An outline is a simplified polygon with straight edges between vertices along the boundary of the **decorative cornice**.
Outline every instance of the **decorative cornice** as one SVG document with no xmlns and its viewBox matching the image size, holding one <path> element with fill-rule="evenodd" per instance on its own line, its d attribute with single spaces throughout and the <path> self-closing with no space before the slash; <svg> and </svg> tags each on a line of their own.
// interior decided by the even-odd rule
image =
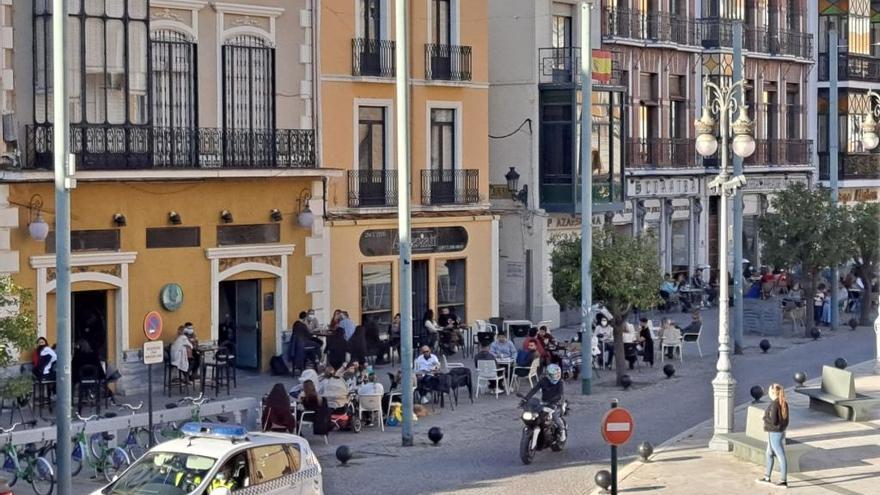
<svg viewBox="0 0 880 495">
<path fill-rule="evenodd" d="M 150 7 L 169 9 L 188 10 L 199 10 L 207 6 L 208 2 L 204 0 L 150 0 Z"/>
<path fill-rule="evenodd" d="M 345 173 L 340 169 L 319 167 L 315 168 L 275 169 L 270 168 L 260 169 L 200 169 L 178 170 L 165 169 L 100 171 L 77 171 L 76 179 L 83 182 L 94 181 L 112 182 L 117 181 L 193 180 L 226 179 L 279 178 L 285 177 L 294 178 L 342 177 Z M 46 182 L 55 180 L 53 173 L 48 171 L 33 171 L 23 170 L 6 171 L 0 170 L 0 182 Z"/>
<path fill-rule="evenodd" d="M 252 16 L 279 17 L 284 13 L 285 9 L 280 7 L 273 7 L 253 5 L 216 2 L 211 5 L 218 13 L 227 14 L 234 14 Z"/>
<path fill-rule="evenodd" d="M 282 256 L 291 255 L 295 249 L 295 244 L 278 245 L 272 244 L 260 244 L 258 245 L 245 245 L 210 248 L 206 249 L 206 257 L 209 259 L 219 259 L 249 257 L 270 256 Z"/>
<path fill-rule="evenodd" d="M 109 265 L 130 264 L 134 262 L 137 256 L 138 252 L 97 252 L 93 253 L 71 253 L 70 266 L 105 265 Z M 56 268 L 56 255 L 40 255 L 30 257 L 30 263 L 33 269 Z"/>
</svg>

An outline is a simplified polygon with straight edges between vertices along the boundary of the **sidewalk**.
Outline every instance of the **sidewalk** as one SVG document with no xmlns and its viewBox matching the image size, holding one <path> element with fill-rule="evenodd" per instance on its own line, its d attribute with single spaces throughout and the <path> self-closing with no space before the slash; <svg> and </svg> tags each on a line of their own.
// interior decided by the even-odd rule
<svg viewBox="0 0 880 495">
<path fill-rule="evenodd" d="M 790 404 L 791 418 L 788 436 L 814 447 L 816 451 L 804 455 L 801 461 L 801 473 L 789 474 L 789 490 L 805 494 L 877 494 L 880 480 L 880 414 L 875 413 L 873 421 L 854 423 L 808 409 L 809 399 L 789 389 L 786 394 Z M 726 495 L 778 493 L 786 491 L 774 486 L 765 486 L 755 481 L 763 475 L 764 467 L 741 460 L 729 454 L 710 451 L 707 446 L 712 434 L 712 421 L 707 421 L 659 446 L 647 464 L 637 460 L 622 468 L 619 474 L 619 492 L 672 493 L 679 495 L 721 493 Z M 847 368 L 855 374 L 856 390 L 869 396 L 880 396 L 880 375 L 872 374 L 873 361 Z M 736 432 L 744 429 L 746 405 L 738 407 L 735 414 Z M 808 381 L 807 386 L 818 386 L 820 379 Z M 766 408 L 767 400 L 766 396 L 759 405 Z M 778 481 L 778 471 L 774 471 L 774 481 Z M 593 493 L 608 493 L 597 489 Z"/>
</svg>

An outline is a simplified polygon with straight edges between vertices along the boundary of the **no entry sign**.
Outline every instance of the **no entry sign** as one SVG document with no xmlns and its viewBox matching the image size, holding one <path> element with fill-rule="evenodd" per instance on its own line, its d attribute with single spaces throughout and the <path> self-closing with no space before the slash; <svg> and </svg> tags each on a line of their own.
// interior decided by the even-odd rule
<svg viewBox="0 0 880 495">
<path fill-rule="evenodd" d="M 602 436 L 608 444 L 615 446 L 619 446 L 624 444 L 630 440 L 634 429 L 634 421 L 629 411 L 623 408 L 616 407 L 610 410 L 605 415 L 601 424 Z"/>
</svg>

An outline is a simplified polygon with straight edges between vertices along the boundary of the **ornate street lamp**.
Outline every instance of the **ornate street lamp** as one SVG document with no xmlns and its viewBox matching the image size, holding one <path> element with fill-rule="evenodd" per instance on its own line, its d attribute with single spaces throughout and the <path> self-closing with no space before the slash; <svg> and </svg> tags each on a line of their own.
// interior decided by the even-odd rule
<svg viewBox="0 0 880 495">
<path fill-rule="evenodd" d="M 733 376 L 730 357 L 729 297 L 727 260 L 728 228 L 728 197 L 733 195 L 737 189 L 745 185 L 747 179 L 742 175 L 731 177 L 729 170 L 728 141 L 731 127 L 734 135 L 732 146 L 734 154 L 744 158 L 750 156 L 755 151 L 755 143 L 751 134 L 754 123 L 746 116 L 748 107 L 744 99 L 744 80 L 728 83 L 714 84 L 705 77 L 703 85 L 706 103 L 703 107 L 702 117 L 694 123 L 697 132 L 696 147 L 699 154 L 705 157 L 715 154 L 719 147 L 715 134 L 715 121 L 712 116 L 717 114 L 720 126 L 720 164 L 719 175 L 709 183 L 709 187 L 720 194 L 719 245 L 719 279 L 720 283 L 719 320 L 719 358 L 716 366 L 717 374 L 712 383 L 714 399 L 714 433 L 709 446 L 717 450 L 730 451 L 730 443 L 722 436 L 733 432 L 734 394 L 736 382 Z M 731 124 L 730 117 L 739 109 L 739 117 Z M 736 98 L 738 90 L 740 98 Z"/>
<path fill-rule="evenodd" d="M 861 138 L 866 150 L 871 150 L 877 147 L 880 142 L 880 138 L 877 133 L 878 127 L 877 119 L 880 118 L 880 94 L 868 89 L 868 115 L 861 127 L 863 133 Z M 880 374 L 880 314 L 874 322 L 876 354 L 874 370 L 875 374 Z M 863 304 L 869 304 L 871 301 L 864 301 Z"/>
</svg>

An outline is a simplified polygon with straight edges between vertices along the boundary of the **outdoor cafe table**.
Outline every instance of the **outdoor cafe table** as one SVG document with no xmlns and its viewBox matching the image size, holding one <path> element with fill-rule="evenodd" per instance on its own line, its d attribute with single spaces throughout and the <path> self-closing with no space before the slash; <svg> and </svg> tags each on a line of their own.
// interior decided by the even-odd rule
<svg viewBox="0 0 880 495">
<path fill-rule="evenodd" d="M 694 304 L 698 304 L 702 302 L 703 289 L 694 287 L 695 288 L 685 288 L 679 289 L 679 292 L 687 298 L 689 303 Z"/>
</svg>

